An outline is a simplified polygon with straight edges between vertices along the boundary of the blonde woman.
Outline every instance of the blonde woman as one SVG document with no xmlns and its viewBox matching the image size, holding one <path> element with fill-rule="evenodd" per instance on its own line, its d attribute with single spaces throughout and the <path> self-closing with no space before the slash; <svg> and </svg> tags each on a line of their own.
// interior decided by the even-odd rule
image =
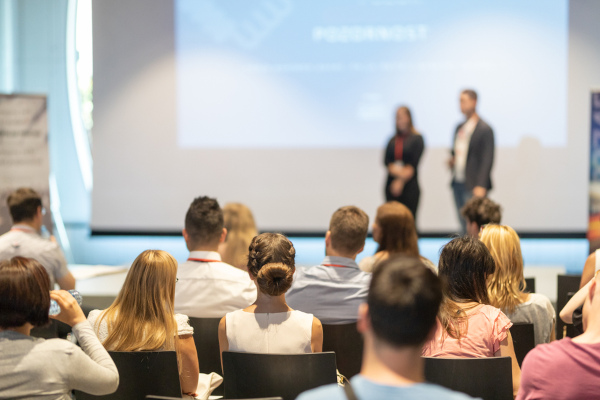
<svg viewBox="0 0 600 400">
<path fill-rule="evenodd" d="M 518 234 L 511 227 L 502 225 L 486 225 L 481 232 L 481 240 L 489 250 L 496 264 L 495 272 L 488 278 L 488 294 L 491 305 L 501 309 L 513 323 L 530 323 L 534 324 L 535 344 L 547 343 L 555 339 L 555 311 L 549 299 L 542 294 L 530 293 L 521 290 L 521 284 L 524 280 L 523 273 L 523 261 Z"/>
<path fill-rule="evenodd" d="M 92 310 L 87 318 L 98 337 L 108 351 L 158 351 L 173 350 L 177 352 L 180 374 L 182 393 L 194 396 L 198 385 L 199 369 L 196 349 L 193 337 L 193 328 L 189 325 L 187 316 L 174 313 L 174 301 L 177 267 L 177 262 L 169 253 L 159 250 L 146 250 L 135 259 L 127 275 L 123 286 L 113 304 L 107 310 Z"/>
<path fill-rule="evenodd" d="M 248 270 L 246 266 L 248 259 L 248 248 L 252 240 L 258 233 L 252 212 L 248 207 L 240 203 L 228 203 L 223 207 L 224 226 L 227 230 L 227 235 L 225 241 L 220 244 L 218 251 L 221 255 L 222 261 L 245 271 Z"/>
</svg>

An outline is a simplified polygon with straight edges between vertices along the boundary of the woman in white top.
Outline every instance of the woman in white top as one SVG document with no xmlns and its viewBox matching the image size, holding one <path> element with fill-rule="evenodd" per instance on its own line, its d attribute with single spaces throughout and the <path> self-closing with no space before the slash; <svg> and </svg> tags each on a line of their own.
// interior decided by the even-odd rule
<svg viewBox="0 0 600 400">
<path fill-rule="evenodd" d="M 555 339 L 555 311 L 548 298 L 542 294 L 523 292 L 520 285 L 524 282 L 523 271 L 523 261 L 519 238 L 516 232 L 509 226 L 491 224 L 485 226 L 481 232 L 481 240 L 489 250 L 496 264 L 495 272 L 488 279 L 488 293 L 491 305 L 501 309 L 513 323 L 532 323 L 534 327 L 535 344 L 548 343 Z"/>
<path fill-rule="evenodd" d="M 247 308 L 229 313 L 221 320 L 218 331 L 221 352 L 228 351 L 289 354 L 300 353 L 321 352 L 323 339 L 322 326 L 319 320 L 312 315 L 291 309 L 286 303 L 285 294 L 291 286 L 295 269 L 295 250 L 291 242 L 282 234 L 264 233 L 253 239 L 249 247 L 248 270 L 250 277 L 255 283 L 258 289 L 257 300 Z"/>
<path fill-rule="evenodd" d="M 177 262 L 169 253 L 159 250 L 146 250 L 137 257 L 129 270 L 122 288 L 112 305 L 106 310 L 93 310 L 87 318 L 105 348 L 112 351 L 152 351 L 175 350 L 177 354 L 182 392 L 192 396 L 196 396 L 199 376 L 199 368 L 196 349 L 193 337 L 193 330 L 189 325 L 187 316 L 174 313 L 174 302 L 177 266 Z"/>
</svg>

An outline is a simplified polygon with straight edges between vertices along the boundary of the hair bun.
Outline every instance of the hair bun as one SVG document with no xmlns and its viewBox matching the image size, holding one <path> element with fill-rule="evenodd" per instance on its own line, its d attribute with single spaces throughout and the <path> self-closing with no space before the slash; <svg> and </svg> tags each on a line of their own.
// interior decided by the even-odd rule
<svg viewBox="0 0 600 400">
<path fill-rule="evenodd" d="M 282 263 L 271 263 L 265 265 L 258 271 L 257 278 L 257 283 L 261 292 L 270 296 L 278 296 L 285 293 L 291 286 L 293 279 L 293 275 L 295 268 Z"/>
</svg>

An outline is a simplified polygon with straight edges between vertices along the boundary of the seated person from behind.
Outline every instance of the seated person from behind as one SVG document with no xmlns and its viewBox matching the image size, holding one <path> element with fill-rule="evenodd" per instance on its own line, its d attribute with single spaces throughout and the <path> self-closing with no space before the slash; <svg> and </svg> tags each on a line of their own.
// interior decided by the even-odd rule
<svg viewBox="0 0 600 400">
<path fill-rule="evenodd" d="M 421 355 L 422 346 L 435 327 L 436 317 L 442 298 L 441 280 L 416 257 L 397 256 L 384 261 L 374 270 L 366 304 L 361 304 L 357 326 L 364 338 L 364 355 L 360 374 L 351 379 L 350 384 L 355 395 L 359 400 L 378 399 L 446 399 L 463 400 L 471 397 L 425 382 L 424 369 L 424 361 Z M 297 400 L 343 400 L 347 399 L 343 389 L 334 384 L 307 391 L 299 396 Z"/>
<path fill-rule="evenodd" d="M 296 270 L 292 286 L 285 296 L 289 306 L 298 310 L 313 314 L 324 324 L 344 324 L 356 322 L 359 305 L 366 300 L 371 274 L 361 271 L 355 261 L 357 255 L 363 250 L 368 229 L 368 216 L 359 208 L 352 206 L 348 206 L 338 209 L 331 218 L 329 229 L 325 237 L 326 256 L 320 265 L 307 268 L 300 268 Z"/>
<path fill-rule="evenodd" d="M 249 249 L 248 272 L 258 289 L 258 296 L 254 304 L 244 309 L 228 313 L 220 322 L 218 332 L 220 351 L 230 351 L 260 353 L 275 353 L 288 354 L 321 352 L 323 336 L 321 322 L 311 314 L 293 310 L 286 303 L 285 294 L 291 285 L 295 268 L 295 250 L 291 242 L 282 234 L 264 233 L 253 239 Z"/>
<path fill-rule="evenodd" d="M 500 224 L 502 215 L 501 207 L 496 203 L 486 197 L 479 197 L 475 196 L 470 199 L 463 207 L 460 212 L 466 223 L 466 230 L 467 234 L 477 239 L 482 226 L 489 224 Z"/>
<path fill-rule="evenodd" d="M 37 398 L 63 400 L 71 399 L 71 390 L 78 390 L 95 395 L 106 395 L 116 391 L 119 383 L 119 375 L 114 362 L 98 340 L 75 299 L 67 291 L 50 291 L 49 278 L 47 271 L 37 260 L 21 257 L 16 257 L 0 262 L 0 399 L 30 399 Z M 30 337 L 31 328 L 44 326 L 49 323 L 49 311 L 51 298 L 57 302 L 61 310 L 60 314 L 52 317 L 71 326 L 80 347 L 66 340 L 60 339 L 45 339 Z"/>
<path fill-rule="evenodd" d="M 41 236 L 41 232 L 43 224 L 43 209 L 41 196 L 32 189 L 28 188 L 20 188 L 10 194 L 7 199 L 7 203 L 13 223 L 11 230 L 0 237 L 0 260 L 10 259 L 15 256 L 33 258 L 42 264 L 47 271 L 50 279 L 50 289 L 54 289 L 55 283 L 58 283 L 61 289 L 68 290 L 75 288 L 75 279 L 67 268 L 67 263 L 61 249 L 54 239 L 46 239 Z"/>
<path fill-rule="evenodd" d="M 452 240 L 442 248 L 439 263 L 439 274 L 446 282 L 443 299 L 438 316 L 435 332 L 423 348 L 423 356 L 469 358 L 510 356 L 512 360 L 513 391 L 516 396 L 519 385 L 520 370 L 515 356 L 512 338 L 509 329 L 513 325 L 501 310 L 490 305 L 486 282 L 495 269 L 495 262 L 485 245 L 477 239 L 466 235 Z"/>
<path fill-rule="evenodd" d="M 600 278 L 597 274 L 586 288 L 587 292 L 583 309 L 583 323 L 584 333 L 572 339 L 567 337 L 563 339 L 538 346 L 527 354 L 522 365 L 521 386 L 517 396 L 517 400 L 534 399 L 600 399 L 600 392 L 598 388 L 598 378 L 600 374 L 600 312 Z"/>
<path fill-rule="evenodd" d="M 153 351 L 176 350 L 178 359 L 182 392 L 191 395 L 195 395 L 199 377 L 199 368 L 196 349 L 193 337 L 193 329 L 188 323 L 188 317 L 181 314 L 175 314 L 173 308 L 177 269 L 177 262 L 169 253 L 159 250 L 146 250 L 137 257 L 128 271 L 124 284 L 112 305 L 107 310 L 94 310 L 89 313 L 88 320 L 100 340 L 106 349 L 112 351 Z"/>
<path fill-rule="evenodd" d="M 375 265 L 393 255 L 401 255 L 419 257 L 418 238 L 413 213 L 404 205 L 396 201 L 391 201 L 382 205 L 378 208 L 373 227 L 373 240 L 379 244 L 375 255 L 363 258 L 359 263 L 360 269 L 366 272 L 372 272 Z M 430 261 L 421 256 L 421 258 L 425 265 L 436 271 L 436 266 Z"/>
<path fill-rule="evenodd" d="M 219 244 L 225 241 L 227 232 L 224 226 L 224 220 L 223 213 L 216 199 L 205 197 L 198 197 L 191 203 L 185 218 L 185 227 L 182 233 L 189 251 L 189 257 L 187 261 L 179 265 L 177 274 L 178 282 L 175 293 L 175 311 L 192 317 L 203 318 L 221 318 L 228 312 L 247 307 L 256 300 L 256 287 L 248 277 L 248 273 L 221 261 L 221 257 L 218 252 Z"/>
<path fill-rule="evenodd" d="M 224 242 L 219 243 L 218 250 L 224 262 L 242 270 L 246 271 L 248 248 L 252 240 L 258 233 L 252 212 L 248 207 L 240 203 L 228 203 L 223 208 L 224 226 L 227 230 L 227 234 Z"/>
<path fill-rule="evenodd" d="M 549 299 L 541 294 L 525 292 L 521 290 L 521 284 L 524 280 L 523 273 L 523 258 L 521 252 L 519 237 L 515 231 L 509 226 L 491 224 L 484 227 L 481 232 L 481 241 L 486 245 L 495 261 L 495 270 L 488 280 L 488 295 L 491 305 L 502 310 L 512 323 L 530 323 L 534 325 L 535 345 L 549 342 L 555 338 L 555 311 Z"/>
</svg>

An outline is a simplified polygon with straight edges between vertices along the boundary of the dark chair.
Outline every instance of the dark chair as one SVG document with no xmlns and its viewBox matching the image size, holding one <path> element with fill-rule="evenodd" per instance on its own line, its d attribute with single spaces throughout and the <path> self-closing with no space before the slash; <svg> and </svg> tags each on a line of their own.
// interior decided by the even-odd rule
<svg viewBox="0 0 600 400">
<path fill-rule="evenodd" d="M 513 400 L 513 395 L 511 361 L 510 357 L 470 358 L 446 358 L 424 357 L 425 365 L 425 379 L 429 382 L 437 384 L 453 390 L 465 393 L 473 397 L 478 397 L 484 400 Z"/>
<path fill-rule="evenodd" d="M 320 386 L 337 382 L 335 352 L 320 353 L 292 354 L 265 354 L 232 352 L 224 351 L 223 356 L 223 364 L 225 384 L 225 398 L 232 399 L 259 398 L 273 396 L 279 396 L 286 400 L 293 400 L 302 392 Z"/>
<path fill-rule="evenodd" d="M 115 393 L 103 396 L 94 396 L 83 392 L 75 391 L 76 400 L 100 399 L 109 400 L 144 400 L 147 395 L 154 395 L 181 398 L 181 390 L 176 353 L 172 351 L 161 351 L 157 352 L 109 352 L 117 367 L 119 374 L 119 386 Z"/>
<path fill-rule="evenodd" d="M 529 292 L 530 293 L 536 293 L 535 278 L 531 277 L 532 278 L 524 278 L 526 285 L 525 291 Z"/>
<path fill-rule="evenodd" d="M 510 329 L 510 332 L 512 337 L 515 353 L 519 366 L 521 367 L 523 360 L 529 351 L 533 349 L 535 345 L 534 325 L 529 323 L 514 323 Z"/>
<path fill-rule="evenodd" d="M 581 279 L 581 275 L 558 275 L 557 280 L 557 302 L 556 313 L 557 311 L 556 320 L 556 338 L 559 339 L 564 337 L 563 331 L 564 327 L 569 325 L 564 324 L 558 315 L 567 303 L 569 292 L 578 292 Z M 567 337 L 570 334 L 574 334 L 572 326 L 567 329 Z"/>
<path fill-rule="evenodd" d="M 208 374 L 214 372 L 222 376 L 223 374 L 221 366 L 219 342 L 218 341 L 218 326 L 221 318 L 193 318 L 189 317 L 189 322 L 194 330 L 193 335 L 198 357 L 200 372 Z M 221 385 L 213 391 L 212 395 L 223 395 L 223 385 Z"/>
<path fill-rule="evenodd" d="M 336 355 L 337 368 L 342 375 L 349 379 L 360 372 L 362 362 L 363 346 L 363 340 L 362 336 L 357 330 L 355 322 L 350 324 L 336 325 L 323 325 L 323 352 L 333 351 Z"/>
<path fill-rule="evenodd" d="M 181 398 L 179 397 L 170 397 L 158 396 L 148 395 L 147 397 L 146 395 L 146 400 L 181 400 Z M 236 399 L 239 400 L 284 400 L 280 397 L 262 397 L 264 398 L 244 399 Z M 220 399 L 223 400 L 229 400 L 227 399 Z"/>
</svg>

